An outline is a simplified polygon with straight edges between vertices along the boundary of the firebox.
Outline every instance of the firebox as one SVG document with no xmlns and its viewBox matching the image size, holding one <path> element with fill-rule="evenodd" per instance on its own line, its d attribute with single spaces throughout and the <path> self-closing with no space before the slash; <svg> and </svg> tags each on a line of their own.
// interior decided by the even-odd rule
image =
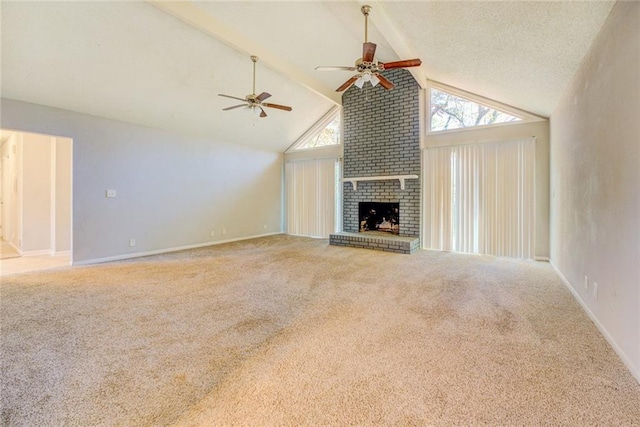
<svg viewBox="0 0 640 427">
<path fill-rule="evenodd" d="M 398 235 L 400 231 L 400 226 L 399 203 L 388 202 L 359 202 L 359 232 L 383 232 Z"/>
</svg>

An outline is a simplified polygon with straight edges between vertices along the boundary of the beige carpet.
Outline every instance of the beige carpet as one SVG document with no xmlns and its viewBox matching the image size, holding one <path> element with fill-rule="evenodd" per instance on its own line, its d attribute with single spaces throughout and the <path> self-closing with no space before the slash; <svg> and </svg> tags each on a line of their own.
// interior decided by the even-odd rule
<svg viewBox="0 0 640 427">
<path fill-rule="evenodd" d="M 327 241 L 283 236 L 265 238 L 131 261 L 2 277 L 1 294 L 1 361 L 2 425 L 387 425 L 640 425 L 640 387 L 546 263 L 422 251 L 412 256 L 328 246 Z"/>
</svg>

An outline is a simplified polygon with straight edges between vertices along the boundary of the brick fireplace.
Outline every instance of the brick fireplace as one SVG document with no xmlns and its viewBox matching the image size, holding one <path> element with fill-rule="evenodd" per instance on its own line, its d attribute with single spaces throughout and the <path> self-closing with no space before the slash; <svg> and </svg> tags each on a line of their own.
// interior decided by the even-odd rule
<svg viewBox="0 0 640 427">
<path fill-rule="evenodd" d="M 384 74 L 397 86 L 388 92 L 379 86 L 374 88 L 367 84 L 361 89 L 353 86 L 343 94 L 344 121 L 343 194 L 343 232 L 331 236 L 330 244 L 361 247 L 397 252 L 410 253 L 419 248 L 420 220 L 420 124 L 419 86 L 408 71 L 399 68 Z M 384 236 L 361 233 L 360 203 L 397 203 L 400 227 L 398 236 Z M 349 178 L 366 178 L 355 183 L 349 182 Z M 397 177 L 411 177 L 401 179 Z"/>
</svg>

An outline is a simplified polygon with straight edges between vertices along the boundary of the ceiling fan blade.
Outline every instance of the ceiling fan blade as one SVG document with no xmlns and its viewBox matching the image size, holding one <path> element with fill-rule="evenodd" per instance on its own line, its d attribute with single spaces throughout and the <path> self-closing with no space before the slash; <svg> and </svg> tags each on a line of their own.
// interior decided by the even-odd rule
<svg viewBox="0 0 640 427">
<path fill-rule="evenodd" d="M 260 116 L 262 118 L 267 117 L 267 116 L 266 112 L 261 108 L 263 107 L 259 107 L 261 111 Z"/>
<path fill-rule="evenodd" d="M 397 68 L 402 68 L 420 66 L 421 64 L 421 60 L 417 58 L 416 59 L 404 60 L 386 63 L 383 63 L 384 70 L 392 69 Z"/>
<path fill-rule="evenodd" d="M 256 100 L 263 101 L 268 98 L 271 97 L 271 94 L 264 92 L 263 92 L 255 98 L 258 99 Z"/>
<path fill-rule="evenodd" d="M 266 107 L 279 109 L 287 111 L 292 111 L 292 107 L 282 105 L 267 103 L 262 103 L 262 106 Z"/>
<path fill-rule="evenodd" d="M 356 71 L 357 69 L 356 67 L 338 66 L 318 66 L 314 69 L 316 70 L 327 71 L 333 71 L 337 70 L 346 71 Z"/>
<path fill-rule="evenodd" d="M 376 44 L 370 42 L 367 42 L 363 43 L 363 53 L 362 58 L 363 62 L 372 62 L 374 58 L 376 49 Z"/>
<path fill-rule="evenodd" d="M 240 105 L 230 106 L 232 107 L 223 108 L 223 111 L 226 111 L 238 108 L 247 106 L 249 104 L 238 104 Z"/>
<path fill-rule="evenodd" d="M 379 84 L 387 90 L 390 90 L 394 88 L 395 86 L 394 84 L 382 75 L 381 74 L 377 74 L 378 79 L 380 80 Z"/>
<path fill-rule="evenodd" d="M 348 80 L 342 85 L 338 88 L 337 87 L 336 92 L 341 92 L 347 89 L 354 84 L 359 77 L 358 75 L 352 77 Z"/>
<path fill-rule="evenodd" d="M 218 96 L 220 96 L 225 97 L 242 101 L 246 101 L 246 99 L 245 98 L 241 98 L 233 96 L 221 94 L 218 94 Z"/>
</svg>

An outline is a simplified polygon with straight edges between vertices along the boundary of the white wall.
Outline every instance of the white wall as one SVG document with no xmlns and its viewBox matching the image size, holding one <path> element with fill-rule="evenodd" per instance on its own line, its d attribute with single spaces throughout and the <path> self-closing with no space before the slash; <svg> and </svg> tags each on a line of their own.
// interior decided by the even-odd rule
<svg viewBox="0 0 640 427">
<path fill-rule="evenodd" d="M 616 4 L 571 84 L 551 117 L 551 261 L 565 278 L 576 296 L 640 382 L 640 2 L 620 2 Z M 594 282 L 598 284 L 597 300 L 593 294 Z M 584 286 L 584 276 L 588 276 L 588 290 Z"/>
<path fill-rule="evenodd" d="M 52 205 L 53 209 L 52 216 L 52 245 L 51 249 L 53 254 L 70 251 L 71 246 L 71 193 L 72 183 L 71 179 L 72 163 L 72 140 L 68 138 L 53 137 L 52 142 Z"/>
<path fill-rule="evenodd" d="M 75 263 L 144 253 L 281 231 L 282 154 L 200 138 L 176 134 L 146 127 L 13 100 L 2 99 L 2 123 L 4 128 L 70 137 L 73 141 L 73 241 L 72 258 Z M 106 189 L 117 189 L 117 198 L 105 198 Z M 129 247 L 130 238 L 136 239 L 136 247 Z M 210 230 L 215 230 L 215 237 L 210 236 Z"/>
<path fill-rule="evenodd" d="M 47 136 L 28 133 L 23 133 L 22 138 L 22 162 L 19 172 L 22 176 L 21 197 L 22 202 L 20 209 L 22 217 L 21 237 L 22 243 L 20 248 L 22 252 L 48 251 L 51 247 L 50 234 L 51 202 L 51 138 Z"/>
<path fill-rule="evenodd" d="M 452 132 L 428 134 L 425 139 L 425 147 L 432 147 L 451 146 L 475 143 L 517 140 L 532 137 L 536 137 L 536 159 L 535 182 L 536 190 L 535 201 L 536 207 L 535 224 L 535 257 L 545 259 L 549 257 L 549 121 L 544 121 L 471 129 L 467 129 L 456 132 Z"/>
<path fill-rule="evenodd" d="M 19 248 L 19 236 L 20 225 L 19 227 L 20 213 L 19 208 L 18 177 L 19 165 L 21 162 L 18 149 L 21 145 L 22 134 L 13 133 L 7 141 L 2 146 L 3 176 L 2 184 L 3 200 L 3 239 L 11 243 L 15 248 Z"/>
</svg>

